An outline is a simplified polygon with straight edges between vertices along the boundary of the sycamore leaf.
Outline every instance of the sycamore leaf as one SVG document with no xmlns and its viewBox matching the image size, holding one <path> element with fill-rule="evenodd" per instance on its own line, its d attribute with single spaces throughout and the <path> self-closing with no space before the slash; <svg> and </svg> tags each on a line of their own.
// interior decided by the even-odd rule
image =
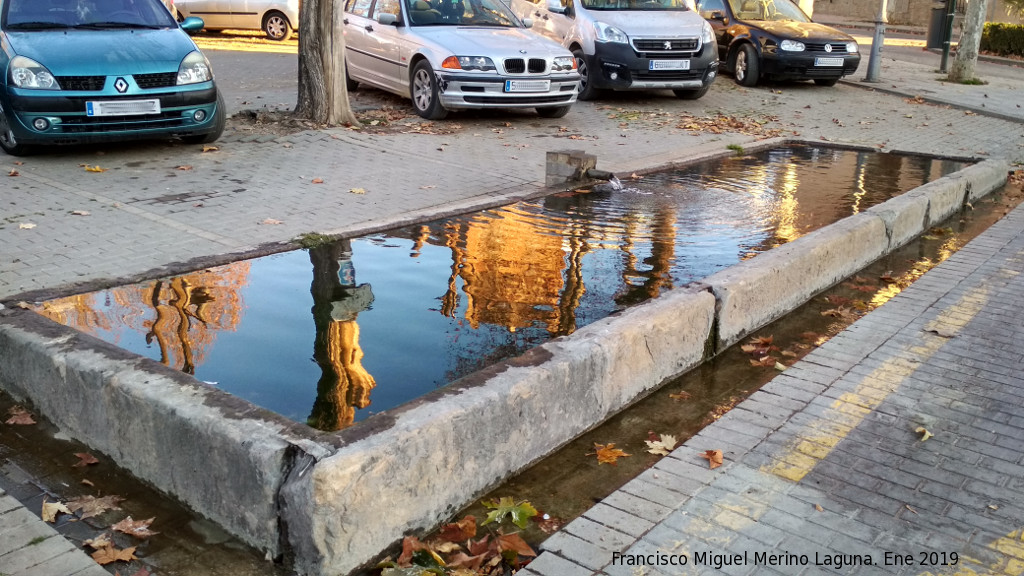
<svg viewBox="0 0 1024 576">
<path fill-rule="evenodd" d="M 349 190 L 350 193 L 355 194 L 361 195 L 366 194 L 366 190 L 362 188 L 353 188 Z"/>
<path fill-rule="evenodd" d="M 88 216 L 92 214 L 88 211 L 84 210 L 75 210 L 71 211 L 72 216 L 73 215 L 80 216 Z"/>
<path fill-rule="evenodd" d="M 500 552 L 513 551 L 519 556 L 532 557 L 536 557 L 537 553 L 517 534 L 502 534 L 497 537 L 498 548 Z"/>
<path fill-rule="evenodd" d="M 26 222 L 21 222 L 23 223 L 19 223 L 19 229 L 32 229 L 36 227 L 36 223 Z"/>
<path fill-rule="evenodd" d="M 675 448 L 678 442 L 674 436 L 662 434 L 659 440 L 652 441 L 648 440 L 645 441 L 648 447 L 647 452 L 658 455 L 668 455 L 671 450 Z"/>
<path fill-rule="evenodd" d="M 691 394 L 685 391 L 681 391 L 677 393 L 669 393 L 669 397 L 676 401 L 683 400 L 687 400 L 691 398 Z"/>
<path fill-rule="evenodd" d="M 816 503 L 814 506 L 815 510 L 819 512 L 823 512 L 824 510 L 824 509 L 821 505 Z"/>
<path fill-rule="evenodd" d="M 471 515 L 467 515 L 461 520 L 456 522 L 443 525 L 440 530 L 441 539 L 451 542 L 461 542 L 475 537 L 477 532 L 476 518 Z"/>
<path fill-rule="evenodd" d="M 528 520 L 538 514 L 537 510 L 527 501 L 523 501 L 516 504 L 512 496 L 501 497 L 498 501 L 483 501 L 482 504 L 491 510 L 482 524 L 483 526 L 492 522 L 501 523 L 506 516 L 510 515 L 513 522 L 517 527 L 524 528 L 527 526 Z"/>
<path fill-rule="evenodd" d="M 110 495 L 99 498 L 89 495 L 67 501 L 67 507 L 73 512 L 82 511 L 81 519 L 98 516 L 109 510 L 120 510 L 119 505 L 125 498 L 114 495 Z"/>
<path fill-rule="evenodd" d="M 79 458 L 79 462 L 71 466 L 76 467 L 84 467 L 90 465 L 99 463 L 99 461 L 96 457 L 89 453 L 75 453 L 74 455 Z"/>
<path fill-rule="evenodd" d="M 69 514 L 73 513 L 61 502 L 48 502 L 44 500 L 42 504 L 42 509 L 41 516 L 44 521 L 52 523 L 55 522 L 57 514 L 61 513 Z"/>
<path fill-rule="evenodd" d="M 267 225 L 279 225 L 283 223 L 282 221 L 275 219 L 269 218 L 267 218 L 261 222 L 260 223 L 260 224 Z"/>
<path fill-rule="evenodd" d="M 139 521 L 133 521 L 130 515 L 121 521 L 111 526 L 111 529 L 140 538 L 146 538 L 159 533 L 150 531 L 149 526 L 156 518 L 151 518 L 147 520 Z"/>
<path fill-rule="evenodd" d="M 97 165 L 93 166 L 87 164 L 83 164 L 85 171 L 90 172 L 99 173 L 104 172 L 108 170 Z"/>
<path fill-rule="evenodd" d="M 109 533 L 105 533 L 97 537 L 83 541 L 83 546 L 88 546 L 96 550 L 113 546 Z"/>
<path fill-rule="evenodd" d="M 189 171 L 193 170 L 193 166 L 191 165 L 180 165 L 176 167 L 176 170 L 183 171 Z"/>
<path fill-rule="evenodd" d="M 402 552 L 397 561 L 400 566 L 407 566 L 411 563 L 413 555 L 416 551 L 422 550 L 426 548 L 426 545 L 417 538 L 412 536 L 406 536 L 402 542 Z"/>
<path fill-rule="evenodd" d="M 217 151 L 220 149 L 218 147 L 210 145 L 205 145 L 201 148 L 203 153 Z"/>
<path fill-rule="evenodd" d="M 723 464 L 723 455 L 721 450 L 707 450 L 701 454 L 702 457 L 708 460 L 710 469 L 715 469 Z"/>
<path fill-rule="evenodd" d="M 91 556 L 98 564 L 105 565 L 117 561 L 129 562 L 138 558 L 134 555 L 136 546 L 124 549 L 118 549 L 112 545 L 97 550 Z"/>
<path fill-rule="evenodd" d="M 311 181 L 312 184 L 323 184 L 324 182 L 324 180 L 323 179 L 318 177 L 319 178 L 313 178 Z"/>
<path fill-rule="evenodd" d="M 20 406 L 15 406 L 6 412 L 12 416 L 5 421 L 5 423 L 13 425 L 24 426 L 29 426 L 36 423 L 35 419 L 33 419 L 31 414 L 26 410 Z"/>
<path fill-rule="evenodd" d="M 629 455 L 620 449 L 614 448 L 615 444 L 611 443 L 604 445 L 595 443 L 595 452 L 590 454 L 596 454 L 599 464 L 616 464 L 617 459 L 621 457 L 628 457 Z"/>
<path fill-rule="evenodd" d="M 20 172 L 16 169 L 11 169 L 8 174 L 9 177 L 15 177 L 20 176 Z"/>
<path fill-rule="evenodd" d="M 934 436 L 935 435 L 924 427 L 917 427 L 915 430 L 916 433 L 922 434 L 921 441 L 925 441 Z"/>
</svg>

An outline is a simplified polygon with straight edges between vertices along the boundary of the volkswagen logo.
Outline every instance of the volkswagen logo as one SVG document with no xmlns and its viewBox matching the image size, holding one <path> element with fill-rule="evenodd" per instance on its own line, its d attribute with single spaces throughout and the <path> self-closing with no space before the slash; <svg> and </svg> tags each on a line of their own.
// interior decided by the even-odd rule
<svg viewBox="0 0 1024 576">
<path fill-rule="evenodd" d="M 832 45 L 830 44 L 825 44 L 824 48 L 827 53 L 831 53 L 833 50 Z"/>
<path fill-rule="evenodd" d="M 114 88 L 120 93 L 125 93 L 128 89 L 129 85 L 125 79 L 118 77 L 114 83 Z"/>
</svg>

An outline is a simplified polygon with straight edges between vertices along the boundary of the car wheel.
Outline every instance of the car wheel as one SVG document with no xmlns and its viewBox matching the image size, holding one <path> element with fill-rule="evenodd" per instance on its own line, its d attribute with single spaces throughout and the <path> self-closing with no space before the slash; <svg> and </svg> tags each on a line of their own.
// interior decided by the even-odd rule
<svg viewBox="0 0 1024 576">
<path fill-rule="evenodd" d="M 427 60 L 420 60 L 414 67 L 411 80 L 411 93 L 413 106 L 419 116 L 431 120 L 440 120 L 447 116 L 448 111 L 441 105 L 436 77 L 430 64 Z"/>
<path fill-rule="evenodd" d="M 219 139 L 224 130 L 226 122 L 226 106 L 222 95 L 218 89 L 217 100 L 217 107 L 214 119 L 214 130 L 206 134 L 182 137 L 182 141 L 188 144 L 207 144 L 212 143 Z"/>
<path fill-rule="evenodd" d="M 733 67 L 735 82 L 740 85 L 748 87 L 756 86 L 758 82 L 760 74 L 760 67 L 757 53 L 755 48 L 749 44 L 744 44 L 740 48 L 735 57 L 735 62 Z"/>
<path fill-rule="evenodd" d="M 839 79 L 837 78 L 821 78 L 817 79 L 814 79 L 814 83 L 819 86 L 831 87 L 836 85 Z"/>
<path fill-rule="evenodd" d="M 543 118 L 562 118 L 571 110 L 571 104 L 566 106 L 552 107 L 542 107 L 536 109 L 538 115 Z"/>
<path fill-rule="evenodd" d="M 262 28 L 268 38 L 277 41 L 284 41 L 289 39 L 292 33 L 292 29 L 286 16 L 280 12 L 274 11 L 267 14 L 264 18 Z"/>
<path fill-rule="evenodd" d="M 18 142 L 11 128 L 9 119 L 2 105 L 0 105 L 0 146 L 7 154 L 15 156 L 22 156 L 31 153 L 32 148 L 24 145 Z"/>
<path fill-rule="evenodd" d="M 348 71 L 347 64 L 345 70 L 345 75 L 346 87 L 347 91 L 352 92 L 357 90 L 359 86 L 359 82 L 352 79 L 351 78 Z"/>
<path fill-rule="evenodd" d="M 592 82 L 589 67 L 585 55 L 582 50 L 576 48 L 572 53 L 576 60 L 580 77 L 578 97 L 579 100 L 593 100 L 597 95 L 598 91 L 594 86 Z"/>
<path fill-rule="evenodd" d="M 710 82 L 698 89 L 674 89 L 673 92 L 679 98 L 685 100 L 695 100 L 704 96 L 710 88 L 711 84 Z"/>
</svg>

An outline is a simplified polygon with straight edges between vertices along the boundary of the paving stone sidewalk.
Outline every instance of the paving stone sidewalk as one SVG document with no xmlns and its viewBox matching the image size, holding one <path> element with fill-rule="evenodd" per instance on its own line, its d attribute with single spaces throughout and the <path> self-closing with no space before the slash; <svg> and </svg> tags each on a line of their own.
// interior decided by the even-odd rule
<svg viewBox="0 0 1024 576">
<path fill-rule="evenodd" d="M 109 576 L 109 574 L 81 550 L 77 548 L 55 530 L 26 509 L 15 499 L 0 488 L 0 576 Z"/>
<path fill-rule="evenodd" d="M 544 543 L 544 552 L 520 576 L 744 574 L 1021 574 L 1024 570 L 1024 317 L 1024 212 L 1021 206 L 886 304 L 873 311 L 790 368 L 639 477 L 592 508 Z M 706 450 L 723 450 L 726 464 L 712 471 L 700 455 Z"/>
</svg>

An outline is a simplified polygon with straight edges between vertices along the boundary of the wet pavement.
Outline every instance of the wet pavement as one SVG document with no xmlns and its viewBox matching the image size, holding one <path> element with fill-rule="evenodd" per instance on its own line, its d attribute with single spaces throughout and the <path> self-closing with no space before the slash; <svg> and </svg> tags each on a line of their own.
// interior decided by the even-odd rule
<svg viewBox="0 0 1024 576">
<path fill-rule="evenodd" d="M 542 192 L 545 151 L 579 149 L 597 155 L 598 167 L 626 175 L 764 138 L 765 132 L 729 129 L 726 118 L 752 118 L 783 136 L 929 154 L 1022 159 L 1024 133 L 1017 107 L 1020 84 L 991 78 L 986 86 L 955 86 L 935 81 L 930 67 L 903 62 L 882 70 L 883 85 L 872 91 L 845 81 L 832 90 L 796 83 L 741 89 L 724 76 L 701 101 L 683 102 L 666 95 L 617 95 L 576 106 L 568 116 L 555 122 L 520 113 L 459 114 L 437 125 L 408 118 L 358 131 L 340 128 L 283 133 L 233 122 L 215 151 L 160 143 L 72 149 L 24 159 L 6 158 L 0 232 L 0 298 L 6 305 L 229 261 L 237 255 L 281 251 L 302 233 L 353 234 L 501 203 Z M 530 569 L 536 574 L 633 573 L 637 567 L 594 565 L 614 552 L 600 543 L 614 542 L 619 550 L 694 550 L 698 545 L 737 553 L 767 546 L 799 553 L 871 554 L 881 562 L 885 550 L 950 561 L 952 552 L 975 572 L 1019 574 L 1024 558 L 1019 548 L 1024 519 L 1018 500 L 1022 467 L 1019 333 L 1024 214 L 1020 208 L 914 288 L 869 316 L 781 378 L 793 384 L 769 388 L 661 462 L 640 483 L 645 492 L 628 489 L 585 514 L 585 527 L 569 529 Z M 219 553 L 234 548 L 225 541 L 207 546 L 158 573 L 233 573 Z M 711 445 L 735 444 L 743 456 L 712 473 L 696 453 Z M 657 491 L 676 501 L 650 500 L 651 486 L 682 473 L 692 492 Z M 954 571 L 956 567 L 915 566 L 888 568 L 893 573 Z M 369 90 L 364 97 L 394 108 L 406 103 Z M 244 561 L 254 572 L 275 570 L 249 551 Z M 928 427 L 936 436 L 922 443 L 910 423 Z M 168 526 L 164 535 L 183 536 L 187 528 Z M 727 568 L 731 574 L 756 571 L 749 565 Z M 0 558 L 24 551 L 31 541 Z"/>
</svg>

